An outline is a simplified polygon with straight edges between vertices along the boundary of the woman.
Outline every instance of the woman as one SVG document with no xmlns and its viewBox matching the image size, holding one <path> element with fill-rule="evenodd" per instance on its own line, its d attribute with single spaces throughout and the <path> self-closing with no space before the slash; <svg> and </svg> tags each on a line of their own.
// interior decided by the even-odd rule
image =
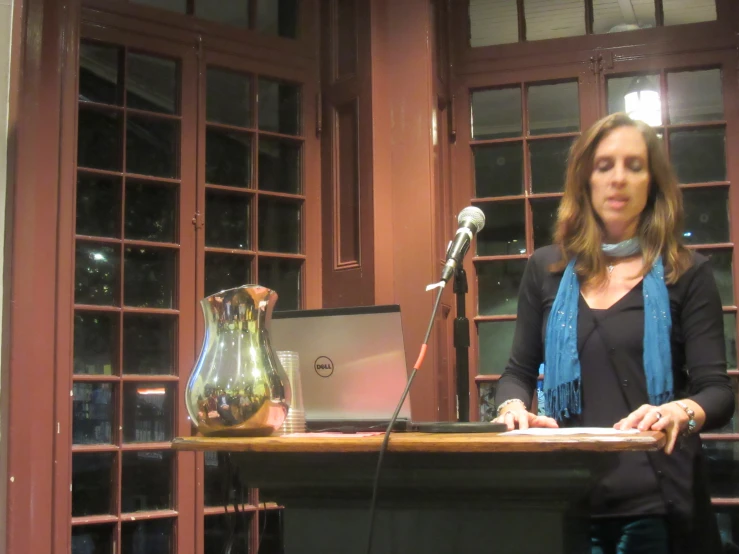
<svg viewBox="0 0 739 554">
<path fill-rule="evenodd" d="M 611 467 L 591 494 L 591 538 L 593 554 L 679 553 L 704 554 L 720 551 L 716 523 L 710 509 L 698 432 L 720 427 L 731 419 L 735 401 L 726 369 L 722 306 L 710 265 L 704 256 L 687 250 L 681 241 L 682 203 L 680 190 L 659 138 L 650 127 L 621 113 L 600 120 L 577 140 L 570 153 L 564 194 L 559 208 L 554 245 L 539 249 L 529 259 L 520 287 L 517 324 L 510 360 L 499 382 L 496 395 L 497 419 L 510 428 L 580 426 L 663 431 L 667 436 L 664 452 L 614 454 Z M 546 417 L 529 411 L 541 363 L 543 368 Z"/>
</svg>

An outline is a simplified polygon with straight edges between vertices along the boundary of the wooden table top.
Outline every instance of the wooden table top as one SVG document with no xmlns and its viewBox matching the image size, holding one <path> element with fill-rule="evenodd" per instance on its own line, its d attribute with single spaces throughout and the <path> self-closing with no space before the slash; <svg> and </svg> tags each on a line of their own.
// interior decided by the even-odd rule
<svg viewBox="0 0 739 554">
<path fill-rule="evenodd" d="M 580 434 L 545 436 L 469 433 L 454 434 L 450 433 L 437 434 L 404 432 L 391 434 L 388 446 L 388 452 L 405 453 L 415 452 L 420 453 L 470 453 L 557 452 L 576 451 L 589 452 L 652 451 L 662 448 L 665 442 L 664 432 L 650 432 L 611 434 Z M 362 453 L 379 451 L 383 438 L 382 434 L 368 436 L 364 435 L 311 433 L 288 436 L 222 438 L 197 436 L 175 438 L 172 442 L 173 449 L 188 451 L 255 452 L 270 453 Z"/>
</svg>

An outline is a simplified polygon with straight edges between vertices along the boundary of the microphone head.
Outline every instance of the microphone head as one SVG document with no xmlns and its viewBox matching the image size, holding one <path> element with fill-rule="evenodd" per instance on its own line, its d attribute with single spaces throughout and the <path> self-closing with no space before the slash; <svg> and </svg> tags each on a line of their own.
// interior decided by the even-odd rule
<svg viewBox="0 0 739 554">
<path fill-rule="evenodd" d="M 465 224 L 473 227 L 473 231 L 475 234 L 483 229 L 485 224 L 485 216 L 483 212 L 480 208 L 473 206 L 468 206 L 459 213 L 458 220 L 458 225 L 462 225 Z"/>
</svg>

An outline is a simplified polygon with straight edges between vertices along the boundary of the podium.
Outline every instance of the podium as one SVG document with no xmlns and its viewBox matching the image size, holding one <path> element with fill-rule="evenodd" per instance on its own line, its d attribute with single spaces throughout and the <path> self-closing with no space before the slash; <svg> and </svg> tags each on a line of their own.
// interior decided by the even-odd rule
<svg viewBox="0 0 739 554">
<path fill-rule="evenodd" d="M 496 434 L 442 434 L 394 433 L 390 439 L 381 474 L 374 526 L 373 554 L 458 554 L 464 552 L 514 554 L 590 554 L 587 505 L 590 488 L 618 452 L 656 450 L 664 446 L 664 434 L 657 432 L 625 434 L 539 436 Z M 172 444 L 178 450 L 229 452 L 243 482 L 284 506 L 285 554 L 365 554 L 372 484 L 382 436 L 328 435 L 320 434 L 257 438 L 176 438 Z"/>
</svg>

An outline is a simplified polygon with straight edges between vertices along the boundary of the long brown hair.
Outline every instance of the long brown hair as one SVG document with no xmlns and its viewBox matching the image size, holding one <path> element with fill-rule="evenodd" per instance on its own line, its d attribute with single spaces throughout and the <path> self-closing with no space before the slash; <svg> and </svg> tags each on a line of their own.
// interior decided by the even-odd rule
<svg viewBox="0 0 739 554">
<path fill-rule="evenodd" d="M 639 130 L 646 143 L 648 155 L 648 167 L 651 178 L 647 203 L 640 217 L 637 233 L 641 241 L 644 264 L 643 275 L 649 272 L 657 257 L 662 255 L 665 268 L 665 282 L 674 283 L 692 265 L 692 256 L 682 243 L 683 209 L 682 196 L 676 176 L 665 154 L 663 144 L 652 128 L 640 121 L 634 120 L 624 113 L 616 113 L 599 120 L 576 140 L 570 151 L 563 198 L 560 202 L 554 236 L 554 241 L 562 251 L 563 261 L 553 266 L 552 270 L 561 271 L 572 258 L 576 259 L 575 271 L 587 282 L 601 285 L 606 279 L 606 260 L 601 248 L 603 233 L 602 223 L 591 203 L 590 179 L 593 168 L 595 150 L 604 137 L 618 127 L 631 126 Z"/>
</svg>

